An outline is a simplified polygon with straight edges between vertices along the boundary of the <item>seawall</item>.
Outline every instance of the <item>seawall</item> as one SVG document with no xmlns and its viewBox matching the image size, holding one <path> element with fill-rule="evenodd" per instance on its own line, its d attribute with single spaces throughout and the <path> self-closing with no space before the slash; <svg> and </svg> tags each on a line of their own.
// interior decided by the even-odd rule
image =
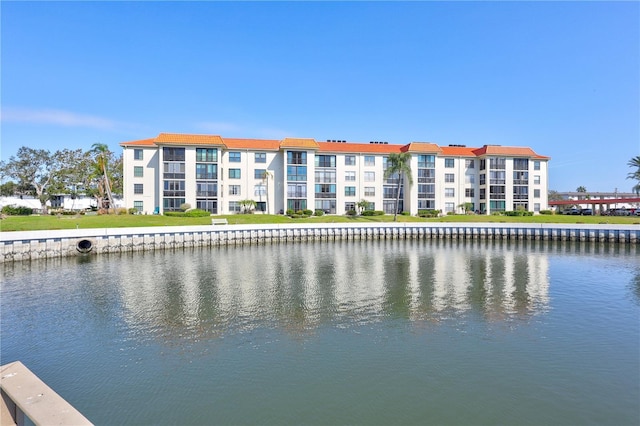
<svg viewBox="0 0 640 426">
<path fill-rule="evenodd" d="M 234 225 L 221 225 L 88 229 L 8 232 L 0 232 L 0 262 L 11 262 L 47 258 L 169 249 L 204 246 L 215 246 L 323 240 L 406 239 L 439 239 L 536 240 L 590 242 L 625 244 L 640 244 L 640 225 L 542 224 L 464 223 L 439 223 L 391 223 L 351 224 L 345 223 Z"/>
</svg>

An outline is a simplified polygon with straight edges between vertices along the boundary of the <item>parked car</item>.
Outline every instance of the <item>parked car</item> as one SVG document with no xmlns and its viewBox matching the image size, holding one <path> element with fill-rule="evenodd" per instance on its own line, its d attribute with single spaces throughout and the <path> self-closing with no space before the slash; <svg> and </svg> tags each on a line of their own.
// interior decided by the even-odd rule
<svg viewBox="0 0 640 426">
<path fill-rule="evenodd" d="M 574 207 L 575 208 L 568 208 L 564 210 L 563 210 L 562 214 L 565 215 L 578 215 L 580 214 L 580 210 Z"/>
<path fill-rule="evenodd" d="M 631 214 L 629 211 L 623 208 L 614 208 L 616 209 L 611 209 L 604 213 L 607 215 L 614 216 L 630 216 Z"/>
<path fill-rule="evenodd" d="M 582 208 L 580 212 L 581 215 L 588 215 L 592 216 L 594 214 L 592 209 L 590 208 Z"/>
</svg>

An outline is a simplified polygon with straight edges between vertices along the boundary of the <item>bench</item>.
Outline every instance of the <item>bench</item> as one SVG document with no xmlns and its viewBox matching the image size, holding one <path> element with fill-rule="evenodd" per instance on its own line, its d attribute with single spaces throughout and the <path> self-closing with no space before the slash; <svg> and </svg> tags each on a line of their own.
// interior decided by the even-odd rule
<svg viewBox="0 0 640 426">
<path fill-rule="evenodd" d="M 228 223 L 227 219 L 225 218 L 221 219 L 211 219 L 212 225 L 227 225 Z"/>
</svg>

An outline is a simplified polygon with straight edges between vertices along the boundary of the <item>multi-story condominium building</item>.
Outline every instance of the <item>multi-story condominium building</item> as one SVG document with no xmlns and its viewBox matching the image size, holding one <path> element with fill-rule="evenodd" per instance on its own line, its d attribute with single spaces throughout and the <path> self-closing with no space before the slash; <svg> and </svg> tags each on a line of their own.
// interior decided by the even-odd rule
<svg viewBox="0 0 640 426">
<path fill-rule="evenodd" d="M 125 207 L 147 213 L 179 210 L 183 203 L 218 214 L 239 213 L 243 199 L 257 202 L 256 210 L 274 214 L 289 210 L 320 209 L 329 214 L 342 214 L 355 209 L 358 202 L 366 200 L 370 209 L 392 214 L 394 210 L 398 175 L 383 179 L 389 153 L 410 153 L 410 165 L 413 185 L 405 178 L 402 183 L 398 210 L 416 214 L 421 210 L 440 210 L 444 212 L 462 212 L 465 207 L 484 214 L 499 211 L 523 209 L 536 212 L 547 207 L 548 157 L 536 154 L 531 148 L 490 145 L 474 148 L 461 145 L 439 146 L 433 143 L 415 142 L 404 145 L 389 144 L 385 142 L 351 143 L 342 140 L 319 142 L 313 139 L 289 138 L 274 140 L 227 138 L 212 135 L 175 134 L 163 133 L 154 138 L 123 143 L 124 195 Z"/>
</svg>

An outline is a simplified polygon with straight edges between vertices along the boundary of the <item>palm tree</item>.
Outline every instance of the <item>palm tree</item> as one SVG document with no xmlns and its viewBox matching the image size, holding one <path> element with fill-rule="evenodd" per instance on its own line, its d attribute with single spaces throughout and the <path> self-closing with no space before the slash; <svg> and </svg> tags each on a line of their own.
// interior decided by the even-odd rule
<svg viewBox="0 0 640 426">
<path fill-rule="evenodd" d="M 265 211 L 262 212 L 264 213 L 268 213 L 269 211 L 269 185 L 268 187 L 269 178 L 273 178 L 273 174 L 267 170 L 265 169 L 263 173 L 262 174 L 262 178 L 265 186 L 266 196 L 266 202 Z"/>
<path fill-rule="evenodd" d="M 396 196 L 394 212 L 394 221 L 397 221 L 397 214 L 399 202 L 401 185 L 405 179 L 405 175 L 410 186 L 413 182 L 409 162 L 411 158 L 411 154 L 407 152 L 400 153 L 390 153 L 387 159 L 387 167 L 384 173 L 384 178 L 385 180 L 397 174 L 397 179 Z"/>
<path fill-rule="evenodd" d="M 111 185 L 107 170 L 108 168 L 109 156 L 110 152 L 106 144 L 96 143 L 92 145 L 91 153 L 95 155 L 95 162 L 96 174 L 99 176 L 98 181 L 98 191 L 102 198 L 101 203 L 103 208 L 115 208 L 115 205 L 111 191 Z"/>
<path fill-rule="evenodd" d="M 640 156 L 637 156 L 628 161 L 628 167 L 636 168 L 636 170 L 628 174 L 627 179 L 637 180 L 636 186 L 635 184 L 632 189 L 636 194 L 640 195 Z"/>
</svg>

